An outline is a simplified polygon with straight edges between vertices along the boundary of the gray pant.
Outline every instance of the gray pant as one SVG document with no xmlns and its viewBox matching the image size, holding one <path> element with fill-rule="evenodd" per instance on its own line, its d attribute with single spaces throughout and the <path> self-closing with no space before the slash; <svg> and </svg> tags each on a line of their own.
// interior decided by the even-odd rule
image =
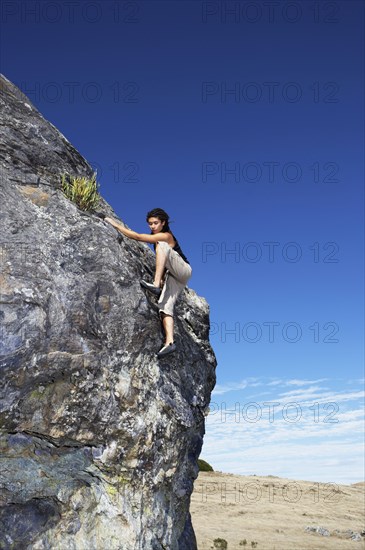
<svg viewBox="0 0 365 550">
<path fill-rule="evenodd" d="M 164 285 L 158 301 L 159 309 L 159 313 L 163 312 L 168 315 L 173 316 L 174 306 L 179 295 L 186 285 L 192 274 L 192 269 L 190 265 L 182 259 L 182 258 L 167 242 L 161 241 L 157 241 L 161 251 L 166 254 L 166 262 L 165 266 L 167 270 Z"/>
</svg>

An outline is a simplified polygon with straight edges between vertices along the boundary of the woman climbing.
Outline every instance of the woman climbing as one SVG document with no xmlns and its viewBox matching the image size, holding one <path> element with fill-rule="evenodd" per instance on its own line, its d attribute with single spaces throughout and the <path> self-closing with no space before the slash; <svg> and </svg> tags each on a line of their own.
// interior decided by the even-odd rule
<svg viewBox="0 0 365 550">
<path fill-rule="evenodd" d="M 171 231 L 169 225 L 169 216 L 162 208 L 155 208 L 147 213 L 146 219 L 152 234 L 140 234 L 124 227 L 112 218 L 106 217 L 104 221 L 108 222 L 124 235 L 132 239 L 153 244 L 156 254 L 156 265 L 153 283 L 142 280 L 141 285 L 146 289 L 158 296 L 159 313 L 165 333 L 165 344 L 156 355 L 160 357 L 173 352 L 176 348 L 174 341 L 174 323 L 173 316 L 175 303 L 179 295 L 186 285 L 192 274 L 191 265 L 182 251 L 176 238 Z"/>
</svg>

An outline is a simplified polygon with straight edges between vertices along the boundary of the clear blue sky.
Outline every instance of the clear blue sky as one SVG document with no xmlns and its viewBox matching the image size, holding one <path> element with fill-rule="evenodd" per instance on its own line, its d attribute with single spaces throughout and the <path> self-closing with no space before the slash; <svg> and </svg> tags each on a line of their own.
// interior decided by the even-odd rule
<svg viewBox="0 0 365 550">
<path fill-rule="evenodd" d="M 194 269 L 189 286 L 208 300 L 211 308 L 211 341 L 218 359 L 216 390 L 212 397 L 214 412 L 208 422 L 202 455 L 218 469 L 246 473 L 278 473 L 298 478 L 358 481 L 361 469 L 361 453 L 356 454 L 355 443 L 361 439 L 360 415 L 364 370 L 363 338 L 364 330 L 363 260 L 364 210 L 364 5 L 362 1 L 281 1 L 278 6 L 257 0 L 252 2 L 149 1 L 127 2 L 78 0 L 71 2 L 25 1 L 3 2 L 1 71 L 30 97 L 34 104 L 98 170 L 102 195 L 133 230 L 146 233 L 145 213 L 153 207 L 163 207 L 175 221 L 172 227 Z M 268 465 L 257 458 L 269 450 L 262 445 L 250 460 L 246 440 L 237 449 L 229 449 L 228 440 L 247 436 L 247 423 L 235 422 L 235 434 L 228 433 L 220 415 L 222 408 L 255 401 L 263 409 L 265 399 L 281 402 L 278 411 L 287 431 L 275 444 L 276 453 L 283 449 Z M 298 402 L 303 410 L 320 401 L 323 415 L 327 414 L 323 406 L 335 402 L 338 406 L 336 428 L 312 421 L 313 458 L 324 443 L 324 437 L 330 438 L 331 456 L 356 455 L 352 478 L 340 458 L 330 469 L 331 457 L 319 455 L 315 469 L 303 467 L 301 446 L 304 435 L 295 435 L 293 425 L 282 413 L 286 402 Z M 254 426 L 276 436 L 277 423 L 265 424 L 264 415 Z M 218 440 L 225 440 L 229 458 L 219 451 Z M 289 464 L 283 447 L 292 443 Z M 294 427 L 304 429 L 299 420 Z"/>
</svg>

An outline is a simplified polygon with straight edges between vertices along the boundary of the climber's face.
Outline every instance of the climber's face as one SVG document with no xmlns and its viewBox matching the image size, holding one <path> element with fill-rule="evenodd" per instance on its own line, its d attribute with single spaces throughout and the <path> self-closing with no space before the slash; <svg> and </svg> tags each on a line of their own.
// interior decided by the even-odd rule
<svg viewBox="0 0 365 550">
<path fill-rule="evenodd" d="M 163 231 L 163 228 L 165 224 L 165 221 L 161 221 L 159 218 L 155 217 L 152 217 L 148 219 L 148 224 L 153 234 L 158 233 Z"/>
</svg>

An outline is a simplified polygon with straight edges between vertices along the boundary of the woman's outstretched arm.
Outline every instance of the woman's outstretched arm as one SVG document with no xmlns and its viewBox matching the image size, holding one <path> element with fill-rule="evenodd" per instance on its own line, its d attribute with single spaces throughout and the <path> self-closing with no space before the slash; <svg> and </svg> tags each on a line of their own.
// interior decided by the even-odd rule
<svg viewBox="0 0 365 550">
<path fill-rule="evenodd" d="M 106 217 L 103 220 L 109 223 L 119 231 L 126 236 L 132 239 L 144 242 L 151 243 L 156 243 L 159 241 L 163 241 L 168 242 L 168 235 L 165 233 L 158 233 L 153 235 L 151 234 L 140 234 L 132 230 L 126 228 L 112 218 Z"/>
</svg>

